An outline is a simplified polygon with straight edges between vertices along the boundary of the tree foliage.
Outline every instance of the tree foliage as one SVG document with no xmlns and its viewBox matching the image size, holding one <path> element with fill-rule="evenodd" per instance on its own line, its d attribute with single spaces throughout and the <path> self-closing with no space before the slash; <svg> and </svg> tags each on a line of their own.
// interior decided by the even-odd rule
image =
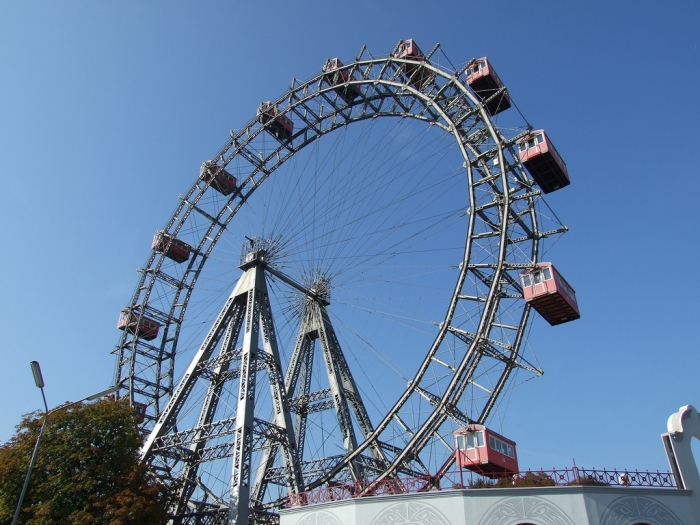
<svg viewBox="0 0 700 525">
<path fill-rule="evenodd" d="M 167 512 L 172 496 L 167 486 L 145 466 L 138 462 L 138 451 L 144 438 L 138 428 L 135 414 L 126 402 L 106 399 L 92 404 L 81 404 L 50 414 L 43 436 L 36 463 L 22 509 L 19 522 L 26 525 L 47 525 L 58 524 L 81 525 L 155 525 L 167 522 Z M 0 447 L 0 525 L 11 523 L 44 413 L 36 412 L 24 417 L 13 437 Z"/>
<path fill-rule="evenodd" d="M 528 472 L 524 474 L 506 475 L 495 480 L 484 478 L 480 478 L 468 484 L 470 488 L 499 488 L 522 487 L 554 486 L 557 484 L 551 476 L 543 472 L 534 473 Z"/>
</svg>

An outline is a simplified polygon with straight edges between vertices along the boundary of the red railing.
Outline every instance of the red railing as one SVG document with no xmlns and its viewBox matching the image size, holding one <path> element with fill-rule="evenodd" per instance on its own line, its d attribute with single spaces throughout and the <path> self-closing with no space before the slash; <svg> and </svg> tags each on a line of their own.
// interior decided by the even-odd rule
<svg viewBox="0 0 700 525">
<path fill-rule="evenodd" d="M 327 487 L 320 487 L 309 491 L 288 495 L 289 506 L 293 507 L 354 498 L 363 496 L 411 493 L 426 491 L 437 487 L 432 482 L 437 479 L 430 476 L 422 477 L 401 477 L 389 478 L 379 481 L 357 481 L 353 483 L 343 484 Z"/>
<path fill-rule="evenodd" d="M 563 469 L 528 471 L 494 480 L 481 477 L 470 472 L 450 471 L 441 479 L 432 476 L 388 478 L 380 481 L 363 481 L 326 487 L 322 487 L 288 496 L 288 507 L 295 507 L 368 496 L 424 492 L 432 490 L 479 489 L 517 487 L 576 486 L 607 486 L 675 488 L 675 482 L 671 472 L 634 471 L 613 469 L 590 469 L 574 467 Z"/>
</svg>

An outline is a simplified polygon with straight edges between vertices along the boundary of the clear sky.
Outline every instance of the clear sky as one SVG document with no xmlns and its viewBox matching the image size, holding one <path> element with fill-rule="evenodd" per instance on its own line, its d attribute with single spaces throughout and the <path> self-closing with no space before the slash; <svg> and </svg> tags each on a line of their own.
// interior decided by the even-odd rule
<svg viewBox="0 0 700 525">
<path fill-rule="evenodd" d="M 697 92 L 700 87 L 700 4 L 692 1 L 480 2 L 467 1 L 345 2 L 134 2 L 2 2 L 0 8 L 0 237 L 5 255 L 0 260 L 0 442 L 9 438 L 21 415 L 41 407 L 41 397 L 32 380 L 28 361 L 41 361 L 49 405 L 84 397 L 111 385 L 115 362 L 109 352 L 118 339 L 116 316 L 129 301 L 155 229 L 161 228 L 198 172 L 200 163 L 218 152 L 232 130 L 250 121 L 259 102 L 281 96 L 293 77 L 304 79 L 316 75 L 327 57 L 350 61 L 364 44 L 376 56 L 388 54 L 399 39 L 414 38 L 425 50 L 440 42 L 453 63 L 488 55 L 528 121 L 550 132 L 569 169 L 573 185 L 546 198 L 570 230 L 552 251 L 552 258 L 578 292 L 581 320 L 554 328 L 537 318 L 529 340 L 546 374 L 514 390 L 502 414 L 502 431 L 517 441 L 522 467 L 587 466 L 638 469 L 668 469 L 659 436 L 669 415 L 684 404 L 700 405 L 700 352 L 696 341 L 699 287 L 692 265 L 698 261 L 698 177 L 696 125 L 700 116 Z"/>
</svg>

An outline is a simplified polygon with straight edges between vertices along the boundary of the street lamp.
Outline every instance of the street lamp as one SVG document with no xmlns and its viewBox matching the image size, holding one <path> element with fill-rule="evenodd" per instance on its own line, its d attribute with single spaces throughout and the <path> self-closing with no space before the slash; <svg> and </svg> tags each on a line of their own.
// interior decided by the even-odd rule
<svg viewBox="0 0 700 525">
<path fill-rule="evenodd" d="M 42 435 L 48 420 L 48 416 L 55 412 L 86 401 L 92 401 L 100 398 L 115 392 L 121 388 L 118 384 L 107 389 L 77 401 L 61 406 L 49 411 L 44 392 L 44 382 L 39 363 L 31 360 L 30 364 L 36 386 L 41 389 L 42 396 L 45 407 L 45 412 L 43 422 L 39 432 L 30 462 L 21 493 L 16 509 L 12 523 L 12 525 L 17 525 L 19 516 L 24 498 L 29 485 L 31 475 L 36 459 Z"/>
</svg>

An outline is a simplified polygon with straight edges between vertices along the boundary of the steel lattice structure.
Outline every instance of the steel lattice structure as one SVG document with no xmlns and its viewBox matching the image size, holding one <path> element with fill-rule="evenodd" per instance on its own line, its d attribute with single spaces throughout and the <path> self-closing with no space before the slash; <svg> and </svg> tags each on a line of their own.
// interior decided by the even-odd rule
<svg viewBox="0 0 700 525">
<path fill-rule="evenodd" d="M 173 237 L 187 237 L 193 256 L 175 273 L 162 251 L 153 250 L 142 272 L 129 308 L 136 316 L 156 319 L 163 327 L 153 342 L 125 331 L 115 351 L 118 358 L 115 383 L 125 387 L 121 394 L 147 406 L 145 427 L 153 432 L 143 451 L 147 460 L 183 481 L 177 523 L 245 522 L 249 519 L 274 520 L 268 511 L 282 504 L 285 497 L 266 492 L 271 482 L 295 492 L 350 479 L 382 480 L 400 473 L 440 475 L 450 464 L 451 435 L 455 428 L 472 423 L 485 423 L 514 370 L 523 369 L 538 375 L 543 371 L 521 358 L 521 350 L 531 310 L 523 300 L 517 274 L 539 262 L 542 238 L 566 232 L 566 227 L 541 215 L 542 195 L 521 165 L 513 144 L 530 129 L 510 131 L 497 127 L 485 108 L 489 100 L 480 101 L 466 84 L 464 73 L 469 63 L 460 68 L 446 67 L 435 61 L 438 45 L 422 61 L 370 56 L 364 50 L 332 78 L 324 72 L 304 82 L 293 81 L 290 90 L 272 104 L 296 126 L 292 136 L 270 139 L 270 123 L 256 117 L 232 136 L 208 166 L 236 172 L 239 189 L 224 197 L 208 198 L 215 192 L 211 178 L 197 177 L 162 230 Z M 459 259 L 453 261 L 454 280 L 440 319 L 433 319 L 431 339 L 404 391 L 373 425 L 328 314 L 333 302 L 320 290 L 323 278 L 300 283 L 283 273 L 273 257 L 275 243 L 252 240 L 241 264 L 243 275 L 213 323 L 177 388 L 175 384 L 175 358 L 190 299 L 217 242 L 261 185 L 287 162 L 326 135 L 379 117 L 410 118 L 440 132 L 455 146 L 463 163 L 458 172 L 465 184 L 464 229 Z M 298 334 L 286 371 L 281 359 L 266 279 L 289 284 L 303 300 L 297 307 Z M 308 414 L 330 410 L 336 414 L 342 449 L 339 454 L 306 458 L 304 448 Z M 197 472 L 200 464 L 232 457 L 228 491 L 215 493 Z M 315 344 L 326 365 L 327 388 L 312 391 L 309 381 Z M 247 407 L 246 400 L 253 400 L 260 375 L 270 387 L 270 416 Z M 227 417 L 216 416 L 223 383 L 235 383 L 239 400 Z M 194 422 L 184 427 L 185 404 L 191 401 L 196 382 L 205 385 Z M 494 378 L 487 386 L 478 382 L 479 377 Z M 308 273 L 318 272 L 310 263 Z"/>
</svg>

